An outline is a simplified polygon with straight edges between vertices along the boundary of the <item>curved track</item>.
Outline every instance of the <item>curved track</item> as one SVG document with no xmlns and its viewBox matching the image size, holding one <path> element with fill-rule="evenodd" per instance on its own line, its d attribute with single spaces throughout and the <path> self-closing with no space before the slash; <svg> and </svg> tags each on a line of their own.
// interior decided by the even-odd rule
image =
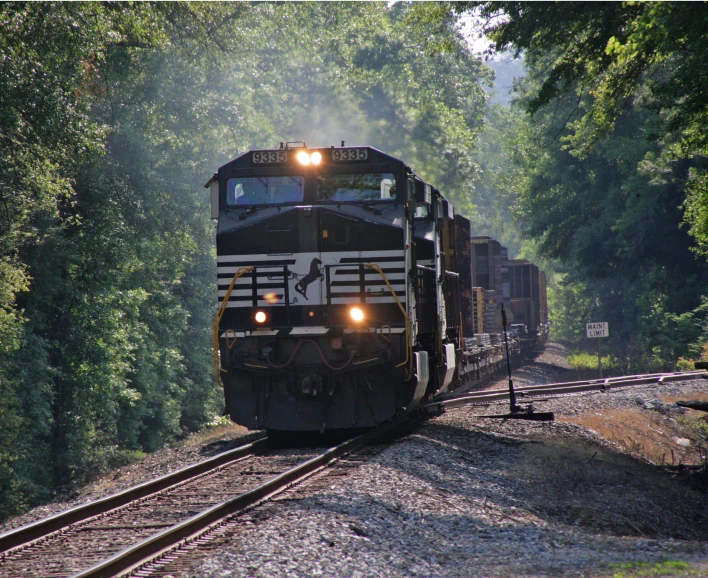
<svg viewBox="0 0 708 578">
<path fill-rule="evenodd" d="M 708 371 L 702 370 L 695 371 L 631 375 L 600 379 L 516 387 L 513 388 L 519 403 L 531 402 L 536 398 L 597 391 L 609 391 L 614 389 L 689 380 L 700 378 L 708 378 Z M 509 390 L 505 388 L 472 392 L 451 393 L 443 395 L 431 402 L 422 406 L 429 412 L 464 405 L 484 405 L 509 401 Z"/>
</svg>

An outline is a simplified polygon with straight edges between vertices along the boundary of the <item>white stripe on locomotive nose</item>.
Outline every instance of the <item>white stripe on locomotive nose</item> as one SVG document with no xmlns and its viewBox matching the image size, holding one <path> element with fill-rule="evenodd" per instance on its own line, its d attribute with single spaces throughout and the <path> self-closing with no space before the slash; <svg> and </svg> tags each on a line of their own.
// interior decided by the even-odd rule
<svg viewBox="0 0 708 578">
<path fill-rule="evenodd" d="M 358 267 L 332 267 L 330 275 L 335 281 L 347 280 L 347 277 L 355 277 L 358 279 L 360 275 Z M 389 279 L 404 276 L 403 272 L 390 270 L 401 269 L 404 267 L 404 262 L 399 263 L 375 263 L 382 269 L 384 273 Z M 260 270 L 258 276 L 259 282 L 278 281 L 282 281 L 283 277 L 283 273 L 282 269 L 271 272 L 268 270 Z M 219 266 L 217 269 L 218 274 L 234 274 L 240 267 L 225 267 Z M 367 268 L 364 271 L 365 276 L 369 278 L 375 278 L 380 275 L 378 271 Z M 237 280 L 237 282 L 252 282 L 252 277 L 248 272 Z M 219 279 L 220 282 L 226 279 L 230 282 L 231 278 L 223 277 Z M 294 273 L 291 268 L 290 273 Z"/>
<path fill-rule="evenodd" d="M 278 334 L 279 330 L 259 329 L 257 329 L 250 332 L 250 335 L 255 336 L 273 336 Z"/>
<path fill-rule="evenodd" d="M 264 287 L 259 284 L 257 288 L 257 293 L 260 295 L 264 295 L 270 293 L 282 294 L 284 291 L 283 283 L 276 287 Z M 231 294 L 237 294 L 237 292 L 252 292 L 252 284 L 245 285 L 235 284 Z M 229 287 L 230 283 L 218 283 L 219 294 L 223 294 Z"/>
<path fill-rule="evenodd" d="M 258 276 L 257 285 L 266 284 L 273 284 L 273 283 L 282 285 L 284 279 L 282 275 L 278 276 Z M 253 278 L 249 275 L 245 275 L 238 278 L 235 285 L 246 285 L 250 287 L 253 283 Z M 229 285 L 232 281 L 232 277 L 222 277 L 217 280 L 219 285 Z M 218 272 L 222 274 L 222 271 Z"/>
<path fill-rule="evenodd" d="M 351 274 L 331 276 L 331 281 L 336 282 L 344 281 L 354 283 L 359 281 L 360 277 L 358 273 L 354 274 Z M 387 274 L 385 273 L 389 281 L 402 281 L 406 278 L 404 273 L 393 273 Z M 380 275 L 377 271 L 372 271 L 373 276 L 369 275 L 366 276 L 367 281 L 373 281 L 371 280 L 381 279 Z"/>
<path fill-rule="evenodd" d="M 344 298 L 338 297 L 332 297 L 331 302 L 334 305 L 353 305 L 360 304 L 358 305 L 375 304 L 396 303 L 395 299 L 391 296 L 387 297 L 375 296 L 367 296 L 365 304 L 357 297 L 348 297 Z M 405 299 L 401 296 L 399 296 L 399 301 L 403 301 Z"/>
<path fill-rule="evenodd" d="M 353 288 L 349 290 L 333 292 L 329 295 L 333 304 L 352 303 L 361 303 L 358 288 Z M 379 303 L 381 298 L 389 298 L 394 301 L 390 292 L 387 287 L 386 290 L 366 292 L 366 303 Z M 232 293 L 229 303 L 239 303 L 249 307 L 253 306 L 250 293 L 245 295 L 235 295 Z M 259 298 L 260 304 L 264 306 L 268 305 L 276 307 L 285 306 L 284 298 L 274 303 L 266 303 L 267 299 Z M 394 288 L 400 301 L 405 299 L 405 287 L 398 288 Z M 219 303 L 223 302 L 225 295 L 219 295 Z M 297 302 L 298 305 L 307 305 L 307 302 L 301 303 Z M 323 301 L 320 305 L 326 305 L 326 300 Z M 237 297 L 242 297 L 242 299 L 234 299 Z M 291 302 L 291 305 L 295 303 Z"/>
<path fill-rule="evenodd" d="M 246 289 L 233 289 L 231 293 L 231 297 L 248 297 L 252 296 L 252 291 L 251 287 Z M 258 297 L 263 297 L 271 293 L 274 293 L 282 299 L 284 294 L 282 287 L 278 290 L 268 289 L 259 289 L 257 293 Z M 224 297 L 229 289 L 221 289 L 217 292 L 219 297 Z"/>
<path fill-rule="evenodd" d="M 345 333 L 376 333 L 385 335 L 389 332 L 388 329 L 382 331 L 381 328 L 371 327 L 358 327 L 356 328 L 346 328 L 342 331 Z M 406 330 L 404 326 L 399 328 L 393 327 L 390 332 L 394 334 L 398 333 L 402 333 Z"/>
<path fill-rule="evenodd" d="M 261 264 L 257 265 L 260 273 L 266 273 L 269 275 L 277 276 L 278 274 L 282 279 L 283 270 L 285 266 L 283 265 L 278 265 L 266 266 L 266 264 Z M 235 274 L 237 270 L 243 268 L 237 264 L 232 265 L 221 265 L 217 266 L 218 273 L 231 274 Z M 249 273 L 245 273 L 244 278 L 250 279 L 251 277 Z M 293 264 L 286 265 L 291 269 L 295 266 Z M 260 274 L 259 278 L 263 276 Z"/>
<path fill-rule="evenodd" d="M 310 255 L 318 255 L 315 253 L 299 253 L 297 254 L 278 255 L 258 254 L 236 255 L 229 255 L 223 254 L 217 256 L 217 263 L 237 263 L 253 261 L 258 262 L 262 262 L 266 264 L 271 261 L 286 262 L 291 262 L 297 258 L 297 256 Z"/>
<path fill-rule="evenodd" d="M 261 254 L 239 255 L 226 255 L 224 254 L 217 256 L 217 263 L 232 263 L 236 264 L 246 262 L 255 262 L 262 261 L 264 265 L 271 261 L 291 261 L 300 258 L 315 258 L 340 259 L 345 258 L 350 259 L 384 257 L 400 257 L 404 255 L 404 250 L 379 250 L 375 251 L 358 251 L 318 252 L 296 253 L 275 255 Z"/>
<path fill-rule="evenodd" d="M 376 296 L 367 296 L 366 303 L 362 303 L 359 297 L 348 297 L 344 298 L 340 297 L 332 297 L 331 300 L 332 305 L 356 305 L 379 304 L 395 304 L 396 302 L 394 298 L 390 296 L 386 297 Z M 251 301 L 230 301 L 226 305 L 227 308 L 252 308 L 253 306 Z M 406 298 L 402 295 L 398 296 L 399 301 L 403 303 Z M 307 303 L 299 303 L 294 304 L 298 306 L 307 305 Z M 284 306 L 284 304 L 276 304 L 274 307 Z M 223 299 L 219 299 L 219 303 L 223 303 Z M 326 306 L 326 303 L 322 303 L 321 306 Z"/>
<path fill-rule="evenodd" d="M 333 285 L 329 288 L 332 293 L 352 292 L 360 292 L 360 286 L 357 282 L 346 285 Z M 232 289 L 231 296 L 252 296 L 252 290 L 251 286 L 245 287 L 237 285 Z M 282 286 L 277 288 L 257 288 L 257 295 L 260 297 L 273 293 L 282 296 L 284 288 Z M 389 291 L 388 286 L 383 283 L 376 285 L 366 285 L 365 290 L 367 293 L 372 292 Z M 405 284 L 400 282 L 391 282 L 394 291 L 405 291 Z M 225 284 L 219 284 L 225 288 L 218 290 L 218 296 L 221 297 L 225 296 L 229 286 Z"/>
<path fill-rule="evenodd" d="M 360 292 L 360 288 L 357 284 L 356 286 L 341 286 L 331 287 L 330 293 L 334 294 L 343 293 Z M 368 294 L 382 293 L 382 295 L 391 293 L 386 285 L 382 285 L 380 286 L 366 286 L 364 291 Z M 405 285 L 398 285 L 392 284 L 394 291 L 398 291 L 405 292 Z"/>
</svg>

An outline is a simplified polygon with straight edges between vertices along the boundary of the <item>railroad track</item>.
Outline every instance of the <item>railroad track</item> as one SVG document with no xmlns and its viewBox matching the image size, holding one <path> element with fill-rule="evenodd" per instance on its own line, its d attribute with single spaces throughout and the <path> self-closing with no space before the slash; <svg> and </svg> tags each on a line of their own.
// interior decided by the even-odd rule
<svg viewBox="0 0 708 578">
<path fill-rule="evenodd" d="M 89 503 L 0 535 L 0 578 L 42 576 L 84 578 L 95 578 L 121 575 L 140 576 L 167 576 L 171 567 L 179 566 L 179 560 L 194 549 L 216 544 L 239 523 L 235 515 L 284 491 L 370 444 L 377 438 L 401 425 L 420 409 L 429 414 L 465 404 L 485 405 L 509 401 L 507 389 L 445 395 L 440 399 L 405 413 L 369 432 L 322 452 L 315 450 L 268 450 L 263 439 L 109 497 Z M 515 388 L 517 397 L 525 401 L 546 397 L 708 377 L 707 371 L 641 375 Z M 356 455 L 345 459 L 356 461 Z"/>
<path fill-rule="evenodd" d="M 0 535 L 0 577 L 69 576 L 102 560 L 114 553 L 159 531 L 172 526 L 188 517 L 278 474 L 303 460 L 303 452 L 308 458 L 317 451 L 287 450 L 276 452 L 269 450 L 264 438 L 257 441 L 103 499 L 86 504 Z"/>
<path fill-rule="evenodd" d="M 520 403 L 531 402 L 535 399 L 544 397 L 598 391 L 608 391 L 615 389 L 654 384 L 658 384 L 702 378 L 708 378 L 708 371 L 702 370 L 695 371 L 664 373 L 644 374 L 614 377 L 609 378 L 549 384 L 514 387 L 517 399 Z M 509 389 L 500 389 L 471 392 L 454 392 L 447 394 L 424 406 L 429 411 L 442 410 L 463 405 L 477 404 L 482 405 L 509 401 Z"/>
<path fill-rule="evenodd" d="M 194 546 L 222 533 L 225 519 L 281 492 L 324 469 L 333 462 L 365 446 L 408 420 L 408 412 L 364 434 L 324 451 L 310 449 L 268 450 L 264 439 L 139 486 L 0 535 L 0 578 L 60 577 L 93 578 L 123 575 L 151 562 L 160 554 L 172 551 L 170 560 Z"/>
</svg>

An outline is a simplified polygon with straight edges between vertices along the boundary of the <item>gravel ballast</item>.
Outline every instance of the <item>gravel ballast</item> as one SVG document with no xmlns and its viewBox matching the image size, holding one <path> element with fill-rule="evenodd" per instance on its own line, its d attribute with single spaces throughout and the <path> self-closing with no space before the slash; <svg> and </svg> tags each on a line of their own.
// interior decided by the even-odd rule
<svg viewBox="0 0 708 578">
<path fill-rule="evenodd" d="M 615 576 L 620 564 L 673 562 L 680 575 L 708 576 L 708 495 L 705 476 L 649 462 L 639 454 L 572 420 L 609 411 L 629 411 L 652 420 L 680 421 L 678 414 L 659 415 L 646 400 L 680 396 L 685 399 L 708 394 L 708 380 L 699 380 L 550 399 L 536 404 L 538 411 L 555 411 L 557 422 L 547 423 L 479 419 L 481 414 L 506 412 L 505 406 L 455 408 L 384 444 L 344 474 L 335 467 L 244 515 L 242 524 L 211 553 L 193 558 L 189 570 L 172 573 L 175 577 L 366 576 Z M 108 476 L 81 494 L 79 501 L 114 491 L 123 485 L 172 470 L 217 449 L 226 450 L 251 438 L 233 430 L 221 439 L 158 453 Z M 563 347 L 551 343 L 535 362 L 514 372 L 517 385 L 573 380 Z M 22 518 L 22 522 L 41 516 L 37 509 Z M 44 507 L 53 510 L 73 505 L 66 503 Z M 653 576 L 668 575 L 655 566 Z M 507 385 L 505 378 L 490 387 Z M 638 575 L 622 567 L 626 576 Z"/>
<path fill-rule="evenodd" d="M 706 491 L 688 480 L 628 455 L 587 428 L 569 422 L 544 423 L 479 419 L 477 414 L 498 412 L 501 406 L 490 408 L 458 408 L 434 419 L 389 446 L 345 476 L 333 476 L 330 484 L 308 495 L 305 484 L 294 497 L 260 507 L 257 515 L 219 551 L 196 563 L 186 576 L 222 577 L 233 576 L 613 576 L 621 563 L 657 564 L 667 560 L 688 563 L 691 575 L 708 576 L 708 519 Z M 560 416 L 592 411 L 600 405 L 637 409 L 636 397 L 708 392 L 705 379 L 598 394 L 564 397 L 537 404 L 539 411 L 554 411 Z M 537 384 L 556 380 L 568 372 L 560 349 L 552 345 L 550 355 L 563 360 L 557 365 L 542 355 L 524 374 L 541 376 Z"/>
<path fill-rule="evenodd" d="M 34 508 L 26 513 L 12 518 L 0 525 L 0 532 L 19 527 L 60 512 L 127 489 L 142 483 L 202 461 L 215 455 L 244 445 L 264 436 L 264 432 L 250 432 L 242 427 L 234 425 L 201 433 L 174 447 L 167 447 L 125 466 L 109 471 L 75 492 L 69 499 L 59 500 Z"/>
</svg>

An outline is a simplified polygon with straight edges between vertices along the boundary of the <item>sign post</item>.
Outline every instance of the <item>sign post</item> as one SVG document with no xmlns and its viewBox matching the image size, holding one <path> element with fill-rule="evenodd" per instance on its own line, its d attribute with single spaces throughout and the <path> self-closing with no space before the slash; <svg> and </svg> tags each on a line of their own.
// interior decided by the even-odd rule
<svg viewBox="0 0 708 578">
<path fill-rule="evenodd" d="M 609 327 L 608 322 L 593 322 L 586 324 L 586 334 L 588 338 L 599 338 L 609 337 Z M 602 371 L 600 347 L 600 341 L 598 340 L 598 365 L 600 378 L 602 378 Z"/>
</svg>

